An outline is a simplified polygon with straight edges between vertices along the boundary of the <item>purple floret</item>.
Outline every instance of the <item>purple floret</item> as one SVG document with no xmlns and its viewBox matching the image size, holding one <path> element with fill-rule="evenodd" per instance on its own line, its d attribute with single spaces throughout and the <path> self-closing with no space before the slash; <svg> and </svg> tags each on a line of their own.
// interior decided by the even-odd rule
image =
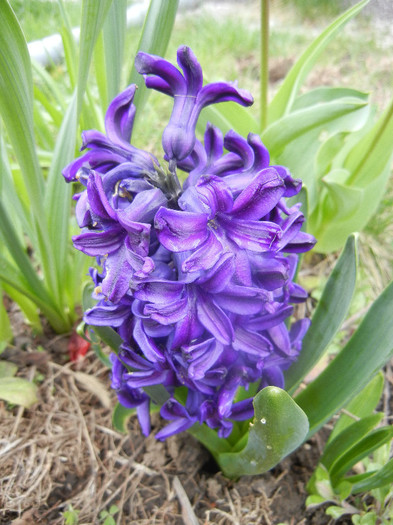
<svg viewBox="0 0 393 525">
<path fill-rule="evenodd" d="M 173 111 L 162 138 L 164 160 L 161 165 L 153 155 L 130 144 L 135 111 L 133 100 L 136 86 L 130 86 L 109 105 L 105 120 L 105 134 L 92 130 L 83 133 L 83 155 L 66 167 L 63 173 L 68 182 L 77 181 L 86 188 L 76 196 L 76 217 L 82 232 L 73 238 L 75 248 L 96 258 L 101 270 L 91 270 L 97 304 L 85 313 L 85 321 L 91 325 L 112 327 L 124 341 L 117 355 L 112 355 L 112 387 L 116 390 L 120 403 L 129 408 L 135 408 L 144 434 L 150 433 L 150 407 L 149 388 L 160 384 L 166 393 L 159 413 L 169 423 L 155 436 L 161 440 L 200 423 L 217 430 L 218 437 L 228 437 L 235 422 L 253 417 L 252 395 L 266 385 L 285 386 L 283 373 L 297 358 L 310 322 L 305 318 L 289 324 L 295 305 L 307 299 L 307 293 L 293 281 L 299 254 L 311 249 L 316 239 L 301 230 L 305 219 L 298 204 L 288 206 L 286 199 L 298 195 L 302 181 L 292 178 L 287 168 L 270 164 L 270 155 L 257 134 L 245 138 L 230 130 L 224 137 L 219 129 L 208 123 L 203 142 L 196 139 L 195 130 L 200 111 L 207 105 L 230 100 L 245 106 L 252 104 L 252 95 L 230 83 L 214 83 L 203 86 L 202 70 L 191 50 L 183 45 L 176 56 L 181 70 L 160 57 L 139 52 L 136 62 L 137 71 L 144 75 L 147 87 L 173 97 Z M 182 186 L 177 176 L 178 168 L 189 174 Z"/>
</svg>

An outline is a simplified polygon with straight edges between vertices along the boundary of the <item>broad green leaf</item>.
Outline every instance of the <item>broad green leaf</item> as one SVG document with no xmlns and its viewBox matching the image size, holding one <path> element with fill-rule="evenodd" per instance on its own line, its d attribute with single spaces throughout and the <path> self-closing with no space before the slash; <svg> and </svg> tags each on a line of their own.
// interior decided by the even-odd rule
<svg viewBox="0 0 393 525">
<path fill-rule="evenodd" d="M 368 187 L 371 183 L 375 183 L 375 178 L 385 171 L 387 167 L 389 168 L 392 161 L 393 155 L 391 144 L 391 138 L 393 135 L 393 97 L 390 104 L 384 113 L 368 134 L 353 148 L 345 162 L 344 167 L 351 173 L 349 182 L 361 187 Z"/>
<path fill-rule="evenodd" d="M 161 56 L 165 55 L 174 23 L 178 6 L 178 0 L 172 0 L 169 2 L 163 2 L 160 0 L 151 0 L 150 5 L 144 23 L 140 40 L 136 50 Z M 142 108 L 147 101 L 148 91 L 145 86 L 142 76 L 137 73 L 133 64 L 128 80 L 128 84 L 136 84 L 139 88 L 136 93 L 134 102 L 138 110 L 136 117 L 138 121 Z"/>
<path fill-rule="evenodd" d="M 383 419 L 384 415 L 383 413 L 377 413 L 365 417 L 358 421 L 354 422 L 346 428 L 332 440 L 329 443 L 326 447 L 320 461 L 329 471 L 332 467 L 334 468 L 335 463 L 340 460 L 341 456 L 349 450 L 372 430 Z"/>
<path fill-rule="evenodd" d="M 363 0 L 345 12 L 338 18 L 325 30 L 319 35 L 296 62 L 286 77 L 268 108 L 268 122 L 272 123 L 279 119 L 290 111 L 299 90 L 306 77 L 318 59 L 321 53 L 342 27 L 362 9 L 370 0 Z"/>
<path fill-rule="evenodd" d="M 37 389 L 36 385 L 23 378 L 13 377 L 4 377 L 0 379 L 0 398 L 10 403 L 28 408 L 38 401 L 37 396 Z"/>
<path fill-rule="evenodd" d="M 390 167 L 386 166 L 385 171 L 376 175 L 373 181 L 366 187 L 348 186 L 349 181 L 345 184 L 337 184 L 327 179 L 325 186 L 328 192 L 324 197 L 321 193 L 320 199 L 322 203 L 318 213 L 309 216 L 309 231 L 319 239 L 317 250 L 321 253 L 333 252 L 341 247 L 350 233 L 362 230 L 376 211 L 386 188 L 386 184 L 390 174 Z M 334 213 L 335 209 L 338 216 Z M 330 219 L 334 216 L 334 220 Z"/>
<path fill-rule="evenodd" d="M 257 394 L 254 399 L 255 416 L 253 421 L 250 425 L 247 444 L 244 449 L 239 452 L 230 452 L 218 454 L 218 462 L 225 476 L 234 478 L 243 475 L 260 474 L 267 471 L 273 467 L 300 445 L 306 436 L 308 429 L 307 417 L 286 392 L 276 387 L 266 387 Z"/>
<path fill-rule="evenodd" d="M 115 430 L 126 435 L 127 431 L 127 424 L 131 416 L 136 413 L 136 408 L 127 408 L 120 404 L 121 403 L 116 403 L 115 407 L 112 414 L 112 424 Z"/>
<path fill-rule="evenodd" d="M 15 376 L 15 375 L 17 371 L 17 366 L 13 363 L 5 361 L 0 361 L 0 381 L 4 378 L 11 377 Z"/>
<path fill-rule="evenodd" d="M 95 0 L 83 0 L 82 5 L 82 16 L 80 32 L 80 44 L 78 72 L 77 95 L 77 115 L 81 113 L 83 95 L 86 89 L 89 70 L 95 44 L 102 28 L 107 14 L 113 0 L 101 0 L 98 2 Z"/>
<path fill-rule="evenodd" d="M 301 392 L 294 399 L 308 416 L 310 424 L 309 437 L 313 434 L 336 413 L 345 406 L 359 393 L 384 365 L 393 354 L 393 324 L 391 320 L 391 313 L 393 309 L 393 283 L 391 283 L 373 304 L 358 329 L 343 349 L 320 375 Z"/>
<path fill-rule="evenodd" d="M 331 170 L 332 164 L 336 155 L 342 150 L 343 144 L 345 139 L 348 134 L 347 132 L 337 132 L 329 137 L 327 140 L 322 143 L 318 150 L 316 154 L 315 161 L 315 174 L 317 179 L 319 180 Z"/>
<path fill-rule="evenodd" d="M 271 155 L 275 157 L 281 153 L 288 144 L 315 128 L 320 128 L 329 130 L 329 123 L 342 117 L 364 109 L 367 105 L 364 101 L 350 97 L 321 103 L 294 111 L 270 125 L 261 136 L 263 142 L 268 148 Z"/>
<path fill-rule="evenodd" d="M 274 163 L 282 164 L 289 168 L 294 177 L 302 179 L 303 183 L 307 186 L 309 195 L 309 213 L 311 214 L 320 201 L 320 190 L 317 177 L 315 159 L 321 146 L 330 136 L 340 132 L 347 132 L 361 129 L 369 119 L 370 108 L 361 97 L 345 97 L 332 100 L 322 99 L 319 103 L 298 109 L 268 127 L 262 135 L 262 140 L 268 148 Z"/>
<path fill-rule="evenodd" d="M 377 407 L 382 396 L 384 383 L 384 376 L 382 372 L 379 372 L 366 386 L 346 407 L 346 411 L 353 415 L 354 417 L 363 418 L 372 414 Z M 353 418 L 343 413 L 335 424 L 334 428 L 329 437 L 328 444 L 333 439 L 347 427 L 353 423 Z"/>
<path fill-rule="evenodd" d="M 353 484 L 352 492 L 355 494 L 361 492 L 367 492 L 374 489 L 382 487 L 389 484 L 393 484 L 393 457 L 382 468 L 363 480 L 359 480 Z M 349 476 L 348 480 L 353 480 Z"/>
<path fill-rule="evenodd" d="M 337 485 L 343 475 L 348 472 L 350 468 L 363 458 L 370 455 L 374 451 L 386 443 L 390 442 L 393 437 L 393 427 L 385 427 L 374 430 L 356 444 L 338 459 L 332 466 L 329 473 L 330 473 L 331 481 L 333 486 Z"/>
<path fill-rule="evenodd" d="M 348 311 L 356 284 L 357 258 L 357 238 L 352 234 L 348 239 L 344 249 L 329 278 L 313 316 L 311 325 L 303 340 L 302 349 L 296 362 L 285 373 L 287 391 L 293 392 L 306 375 L 318 361 L 343 322 Z"/>
<path fill-rule="evenodd" d="M 330 86 L 321 86 L 313 89 L 297 97 L 294 101 L 292 111 L 303 109 L 312 106 L 323 103 L 332 102 L 343 99 L 356 100 L 365 104 L 368 102 L 369 97 L 368 93 L 351 88 Z"/>
</svg>

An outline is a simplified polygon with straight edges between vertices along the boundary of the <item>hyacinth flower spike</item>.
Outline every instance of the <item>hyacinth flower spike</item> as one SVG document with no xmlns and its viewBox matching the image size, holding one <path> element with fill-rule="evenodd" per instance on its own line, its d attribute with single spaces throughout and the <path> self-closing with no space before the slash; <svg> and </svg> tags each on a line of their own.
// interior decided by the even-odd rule
<svg viewBox="0 0 393 525">
<path fill-rule="evenodd" d="M 135 86 L 130 86 L 111 103 L 105 119 L 105 134 L 92 130 L 83 134 L 85 153 L 64 169 L 66 181 L 78 181 L 86 188 L 77 195 L 76 217 L 83 232 L 73 238 L 75 247 L 96 258 L 101 270 L 91 270 L 96 305 L 85 313 L 86 323 L 115 330 L 123 343 L 112 358 L 112 386 L 117 391 L 119 402 L 129 408 L 135 408 L 144 434 L 150 433 L 149 390 L 160 387 L 160 414 L 168 424 L 155 434 L 161 440 L 185 430 L 201 435 L 209 431 L 226 441 L 238 423 L 252 418 L 254 395 L 267 386 L 284 387 L 284 372 L 296 359 L 309 324 L 308 318 L 289 323 L 296 304 L 306 299 L 307 293 L 293 281 L 297 264 L 297 254 L 310 250 L 316 239 L 302 231 L 304 218 L 299 205 L 288 206 L 285 199 L 299 194 L 301 182 L 293 178 L 285 167 L 270 165 L 269 152 L 256 134 L 250 134 L 245 138 L 230 130 L 224 137 L 219 129 L 208 123 L 202 143 L 196 138 L 195 131 L 200 111 L 208 105 L 231 100 L 248 107 L 253 97 L 233 84 L 221 82 L 204 85 L 201 67 L 190 49 L 182 45 L 177 54 L 179 68 L 162 58 L 144 53 L 137 54 L 136 68 L 145 78 L 146 86 L 173 97 L 173 111 L 162 136 L 162 165 L 152 154 L 129 145 L 135 112 L 133 101 Z M 188 175 L 182 186 L 177 176 L 178 168 Z"/>
</svg>

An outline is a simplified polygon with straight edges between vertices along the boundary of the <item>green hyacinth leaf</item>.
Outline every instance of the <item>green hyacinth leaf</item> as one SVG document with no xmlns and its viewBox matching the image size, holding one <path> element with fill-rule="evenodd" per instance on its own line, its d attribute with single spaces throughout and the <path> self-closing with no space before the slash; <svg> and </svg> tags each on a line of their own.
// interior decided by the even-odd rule
<svg viewBox="0 0 393 525">
<path fill-rule="evenodd" d="M 384 384 L 384 376 L 382 372 L 379 372 L 366 386 L 345 408 L 347 413 L 349 413 L 356 418 L 364 418 L 372 414 L 377 407 L 382 396 Z M 343 413 L 335 424 L 334 428 L 329 437 L 328 442 L 329 443 L 346 428 L 351 425 L 354 421 L 353 417 Z"/>
<path fill-rule="evenodd" d="M 365 5 L 370 1 L 368 0 L 363 0 L 346 11 L 331 24 L 317 37 L 296 62 L 286 77 L 273 99 L 268 109 L 268 122 L 271 123 L 277 120 L 290 111 L 296 97 L 302 84 L 315 63 L 328 44 L 348 21 L 361 11 Z"/>
<path fill-rule="evenodd" d="M 355 494 L 361 492 L 367 492 L 374 489 L 380 488 L 389 484 L 393 484 L 393 457 L 381 469 L 372 473 L 366 473 L 370 475 L 364 477 L 364 479 L 360 479 L 355 476 L 346 479 L 353 483 L 352 492 Z M 355 478 L 359 479 L 357 482 Z"/>
<path fill-rule="evenodd" d="M 117 402 L 113 411 L 112 416 L 112 424 L 115 430 L 126 435 L 127 431 L 127 425 L 130 417 L 136 413 L 136 408 L 127 408 Z"/>
<path fill-rule="evenodd" d="M 333 464 L 329 472 L 331 480 L 333 486 L 336 486 L 341 480 L 343 475 L 349 471 L 351 467 L 364 458 L 370 455 L 374 451 L 385 444 L 391 441 L 393 437 L 393 427 L 382 427 L 371 432 L 352 447 Z"/>
<path fill-rule="evenodd" d="M 313 434 L 335 414 L 355 397 L 379 371 L 393 355 L 393 324 L 391 320 L 391 313 L 393 309 L 393 283 L 391 283 L 373 304 L 358 329 L 343 349 L 317 378 L 295 397 L 296 402 L 304 411 L 307 415 L 310 423 L 309 437 Z"/>
<path fill-rule="evenodd" d="M 25 379 L 17 377 L 0 377 L 0 398 L 10 403 L 28 408 L 38 401 L 37 396 L 37 386 Z"/>
<path fill-rule="evenodd" d="M 341 457 L 372 430 L 376 427 L 379 422 L 383 419 L 384 415 L 383 413 L 377 413 L 366 417 L 358 421 L 354 422 L 333 439 L 329 443 L 326 447 L 320 461 L 329 471 Z"/>
<path fill-rule="evenodd" d="M 306 415 L 294 401 L 287 392 L 279 388 L 271 386 L 263 389 L 254 398 L 255 417 L 249 427 L 248 442 L 240 452 L 227 452 L 218 454 L 217 461 L 225 476 L 234 478 L 244 475 L 262 474 L 272 468 L 293 451 L 303 442 L 307 434 L 309 425 Z"/>
<path fill-rule="evenodd" d="M 169 41 L 175 21 L 179 0 L 173 0 L 166 2 L 159 0 L 151 0 L 147 14 L 145 19 L 141 36 L 136 50 L 160 56 L 165 56 Z M 134 98 L 134 103 L 137 109 L 136 118 L 137 123 L 141 114 L 141 110 L 147 99 L 150 90 L 147 89 L 142 76 L 138 74 L 133 64 L 128 80 L 128 84 L 135 84 L 139 87 Z"/>
<path fill-rule="evenodd" d="M 344 249 L 333 270 L 324 289 L 323 293 L 312 318 L 312 323 L 304 338 L 301 351 L 298 360 L 285 372 L 286 390 L 293 392 L 302 380 L 318 361 L 342 324 L 348 311 L 355 288 L 357 268 L 357 236 L 351 235 L 348 239 Z"/>
</svg>

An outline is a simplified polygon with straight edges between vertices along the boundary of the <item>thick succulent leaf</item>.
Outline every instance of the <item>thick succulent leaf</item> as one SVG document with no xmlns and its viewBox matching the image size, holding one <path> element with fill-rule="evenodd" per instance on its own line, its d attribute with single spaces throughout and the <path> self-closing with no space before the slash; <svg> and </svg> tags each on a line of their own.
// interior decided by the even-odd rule
<svg viewBox="0 0 393 525">
<path fill-rule="evenodd" d="M 358 418 L 363 418 L 372 414 L 377 407 L 382 396 L 384 384 L 384 376 L 382 372 L 379 372 L 366 386 L 345 408 L 347 412 Z M 334 428 L 329 437 L 328 442 L 329 443 L 346 428 L 353 423 L 353 418 L 343 412 L 334 427 Z"/>
<path fill-rule="evenodd" d="M 329 278 L 313 316 L 311 325 L 303 340 L 302 350 L 297 361 L 285 372 L 286 389 L 292 393 L 301 381 L 317 362 L 340 327 L 348 311 L 356 284 L 357 258 L 357 238 L 352 234 L 348 239 L 344 249 Z"/>
<path fill-rule="evenodd" d="M 269 123 L 274 122 L 289 112 L 301 86 L 309 72 L 318 59 L 321 53 L 335 36 L 339 30 L 367 4 L 370 0 L 363 0 L 345 12 L 338 18 L 325 30 L 319 35 L 296 62 L 286 77 L 280 88 L 273 99 L 269 107 L 268 120 Z"/>
<path fill-rule="evenodd" d="M 0 380 L 0 398 L 10 403 L 28 408 L 38 401 L 37 396 L 37 386 L 25 379 L 17 377 L 2 377 Z"/>
<path fill-rule="evenodd" d="M 308 428 L 307 416 L 286 392 L 276 387 L 266 387 L 255 396 L 254 401 L 255 417 L 249 428 L 248 440 L 246 445 L 240 452 L 227 452 L 218 454 L 217 462 L 225 475 L 232 478 L 247 475 L 260 474 L 272 468 L 301 444 L 307 434 Z"/>
<path fill-rule="evenodd" d="M 331 467 L 329 472 L 331 480 L 333 486 L 336 486 L 340 481 L 343 475 L 348 472 L 350 468 L 363 458 L 370 455 L 374 451 L 383 445 L 390 442 L 393 437 L 393 427 L 382 427 L 384 428 L 377 429 L 371 432 L 352 447 L 337 460 Z"/>
<path fill-rule="evenodd" d="M 141 36 L 137 49 L 137 51 L 141 51 L 160 56 L 165 56 L 171 33 L 173 28 L 178 6 L 178 0 L 173 0 L 169 2 L 163 2 L 160 0 L 151 0 L 149 8 L 145 20 Z M 141 110 L 147 99 L 149 90 L 145 86 L 144 81 L 142 76 L 138 74 L 133 64 L 129 77 L 128 84 L 135 83 L 138 87 L 134 102 L 138 110 L 136 117 L 138 121 Z"/>
<path fill-rule="evenodd" d="M 336 462 L 357 443 L 363 438 L 372 430 L 373 430 L 385 415 L 382 413 L 377 413 L 365 417 L 353 423 L 345 429 L 332 440 L 329 443 L 326 447 L 320 461 L 329 471 L 333 468 Z"/>
<path fill-rule="evenodd" d="M 349 403 L 351 399 L 359 393 L 393 355 L 393 324 L 391 320 L 391 313 L 393 309 L 393 283 L 391 283 L 378 298 L 371 307 L 358 329 L 343 349 L 317 378 L 295 397 L 296 401 L 308 416 L 310 424 L 309 437 L 313 434 L 337 412 Z"/>
</svg>

